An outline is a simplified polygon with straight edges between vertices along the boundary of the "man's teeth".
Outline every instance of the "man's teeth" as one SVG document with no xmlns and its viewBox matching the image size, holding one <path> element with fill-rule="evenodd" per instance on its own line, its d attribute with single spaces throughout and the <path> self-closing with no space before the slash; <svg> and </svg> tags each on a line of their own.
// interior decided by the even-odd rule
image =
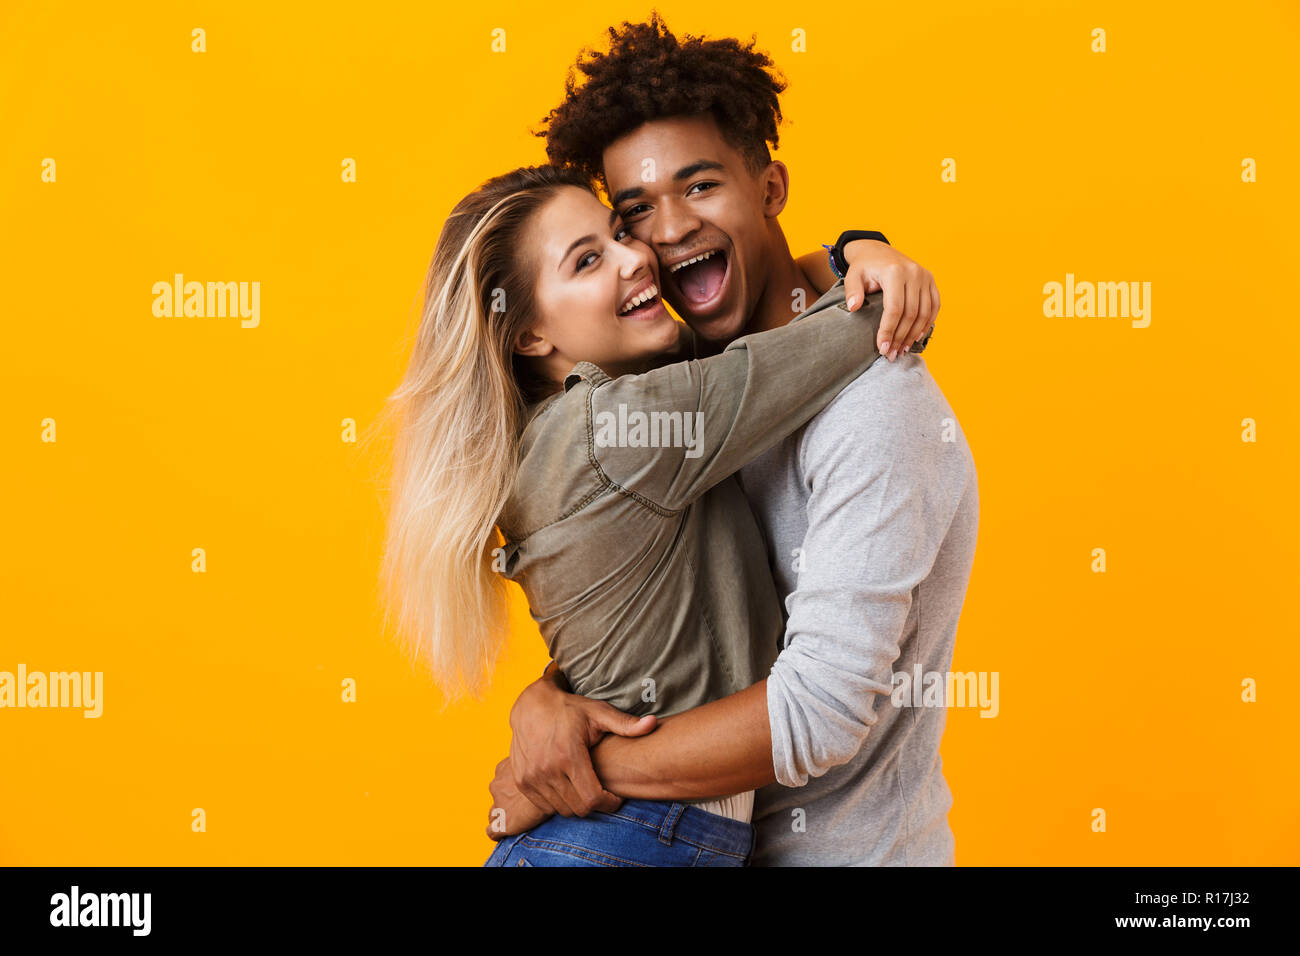
<svg viewBox="0 0 1300 956">
<path fill-rule="evenodd" d="M 654 298 L 658 295 L 658 290 L 656 286 L 652 285 L 645 290 L 645 291 L 631 299 L 622 309 L 622 313 L 626 313 L 640 305 Z"/>
<path fill-rule="evenodd" d="M 670 268 L 670 272 L 674 273 L 685 267 L 708 258 L 712 256 L 718 250 L 712 250 L 705 253 L 674 265 Z"/>
</svg>

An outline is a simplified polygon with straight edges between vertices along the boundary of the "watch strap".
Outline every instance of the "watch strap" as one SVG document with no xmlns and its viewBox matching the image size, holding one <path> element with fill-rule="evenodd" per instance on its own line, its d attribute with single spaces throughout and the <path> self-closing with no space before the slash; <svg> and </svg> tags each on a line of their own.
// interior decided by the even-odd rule
<svg viewBox="0 0 1300 956">
<path fill-rule="evenodd" d="M 844 247 L 851 242 L 859 240 L 872 240 L 890 244 L 884 234 L 878 231 L 849 230 L 842 233 L 834 246 L 830 250 L 832 269 L 840 279 L 848 272 L 848 263 L 844 255 Z"/>
</svg>

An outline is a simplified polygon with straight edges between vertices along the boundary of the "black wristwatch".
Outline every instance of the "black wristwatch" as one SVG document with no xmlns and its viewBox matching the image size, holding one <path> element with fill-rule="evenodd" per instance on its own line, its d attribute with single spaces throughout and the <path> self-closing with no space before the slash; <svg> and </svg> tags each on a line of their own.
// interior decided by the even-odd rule
<svg viewBox="0 0 1300 956">
<path fill-rule="evenodd" d="M 824 246 L 829 252 L 832 270 L 838 278 L 842 279 L 848 270 L 848 264 L 844 254 L 844 247 L 851 242 L 861 239 L 874 240 L 889 244 L 887 239 L 883 233 L 876 231 L 847 231 L 842 233 L 834 246 Z M 917 354 L 924 351 L 932 336 L 934 326 L 923 337 L 915 342 L 909 350 L 910 353 Z"/>
<path fill-rule="evenodd" d="M 829 250 L 831 267 L 837 278 L 843 278 L 848 270 L 848 264 L 844 254 L 844 248 L 848 243 L 858 240 L 874 240 L 889 244 L 888 240 L 883 233 L 876 231 L 847 231 L 842 233 L 833 247 L 824 247 Z"/>
</svg>

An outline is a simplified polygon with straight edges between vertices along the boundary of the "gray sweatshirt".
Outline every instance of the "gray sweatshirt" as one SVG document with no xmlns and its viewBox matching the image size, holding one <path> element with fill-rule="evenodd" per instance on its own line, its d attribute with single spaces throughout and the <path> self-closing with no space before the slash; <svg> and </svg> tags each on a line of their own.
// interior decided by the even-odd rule
<svg viewBox="0 0 1300 956">
<path fill-rule="evenodd" d="M 978 520 L 978 491 L 972 454 L 953 412 L 919 355 L 903 355 L 894 364 L 879 358 L 805 426 L 743 469 L 739 478 L 763 529 L 772 569 L 786 614 L 785 645 L 769 674 L 767 697 L 777 783 L 757 791 L 754 817 L 757 835 L 754 865 L 952 865 L 955 841 L 946 818 L 953 799 L 942 772 L 940 746 L 946 712 L 943 706 L 896 706 L 891 696 L 893 673 L 935 672 L 947 676 L 975 548 Z M 843 286 L 838 284 L 803 315 L 843 303 Z"/>
</svg>

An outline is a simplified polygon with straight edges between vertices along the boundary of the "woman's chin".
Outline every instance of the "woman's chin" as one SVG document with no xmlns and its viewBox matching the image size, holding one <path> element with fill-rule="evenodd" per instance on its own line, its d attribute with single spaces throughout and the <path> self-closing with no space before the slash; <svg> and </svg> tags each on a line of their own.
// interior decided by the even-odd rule
<svg viewBox="0 0 1300 956">
<path fill-rule="evenodd" d="M 680 325 L 669 316 L 663 323 L 657 322 L 642 328 L 631 351 L 638 357 L 629 363 L 642 371 L 654 368 L 689 357 L 681 353 Z"/>
<path fill-rule="evenodd" d="M 651 335 L 656 352 L 675 351 L 678 347 L 681 340 L 683 326 L 675 320 L 667 310 L 661 308 L 662 317 L 647 327 L 646 331 Z"/>
</svg>

